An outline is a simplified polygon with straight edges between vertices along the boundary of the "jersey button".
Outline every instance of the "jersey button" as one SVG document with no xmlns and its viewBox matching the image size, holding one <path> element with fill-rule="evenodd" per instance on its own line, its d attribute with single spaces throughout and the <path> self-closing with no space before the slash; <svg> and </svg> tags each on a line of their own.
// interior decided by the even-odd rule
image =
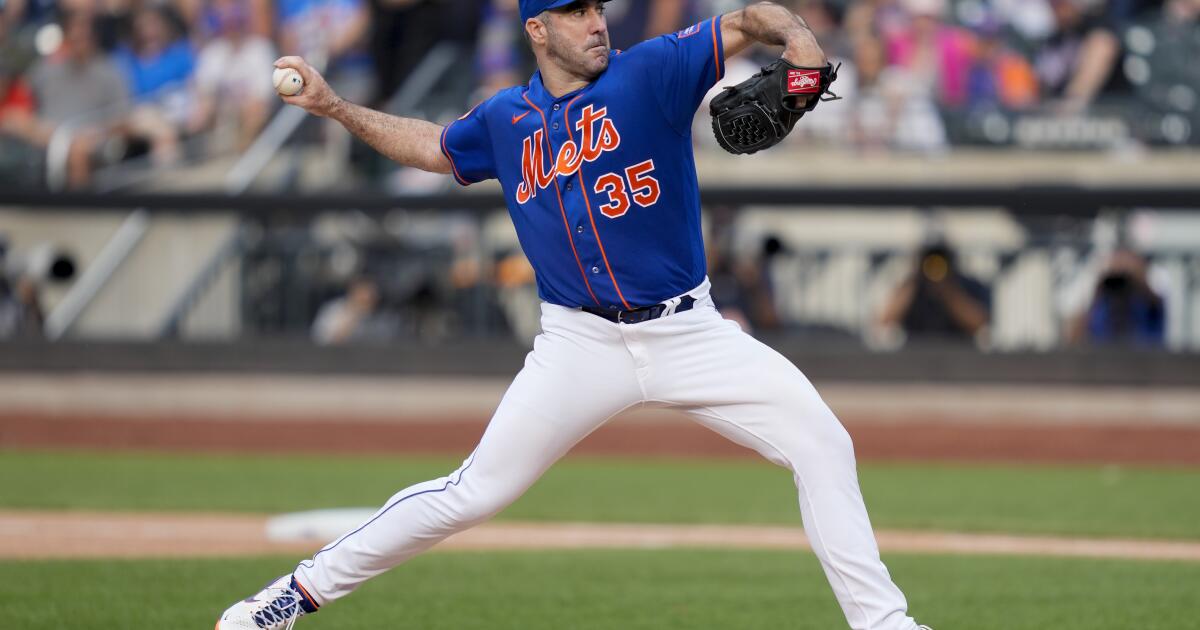
<svg viewBox="0 0 1200 630">
<path fill-rule="evenodd" d="M 554 130 L 558 130 L 559 128 L 559 123 L 555 122 L 552 126 L 552 127 Z"/>
<path fill-rule="evenodd" d="M 559 111 L 560 109 L 560 104 L 555 104 L 553 107 L 554 111 Z"/>
<path fill-rule="evenodd" d="M 582 225 L 578 225 L 577 228 L 577 233 L 581 234 L 584 232 L 584 228 Z"/>
<path fill-rule="evenodd" d="M 573 189 L 573 185 L 572 183 L 568 183 L 565 188 L 566 188 L 567 191 L 569 191 Z"/>
<path fill-rule="evenodd" d="M 591 271 L 592 271 L 593 274 L 599 274 L 600 272 L 600 270 L 598 266 L 594 266 Z"/>
</svg>

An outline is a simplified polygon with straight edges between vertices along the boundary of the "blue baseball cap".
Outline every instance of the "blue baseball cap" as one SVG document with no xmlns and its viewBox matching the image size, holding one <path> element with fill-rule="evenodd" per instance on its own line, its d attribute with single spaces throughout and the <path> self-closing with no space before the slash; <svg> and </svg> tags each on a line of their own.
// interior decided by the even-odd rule
<svg viewBox="0 0 1200 630">
<path fill-rule="evenodd" d="M 538 15 L 547 10 L 569 5 L 577 0 L 520 0 L 520 13 L 522 22 Z M 601 0 L 604 2 L 610 1 L 608 0 Z"/>
</svg>

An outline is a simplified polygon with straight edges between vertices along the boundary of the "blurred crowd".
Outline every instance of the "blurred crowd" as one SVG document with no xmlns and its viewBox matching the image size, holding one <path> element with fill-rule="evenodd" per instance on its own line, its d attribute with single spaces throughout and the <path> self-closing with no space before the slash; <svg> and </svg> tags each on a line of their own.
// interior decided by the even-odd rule
<svg viewBox="0 0 1200 630">
<path fill-rule="evenodd" d="M 466 336 L 508 337 L 529 343 L 539 331 L 540 305 L 533 269 L 518 249 L 501 248 L 484 255 L 470 220 L 441 217 L 424 225 L 410 221 L 405 227 L 406 243 L 374 233 L 365 239 L 312 241 L 303 229 L 285 228 L 270 232 L 241 258 L 240 332 L 266 337 L 293 336 L 304 330 L 317 345 L 417 343 L 435 344 Z M 753 334 L 859 339 L 875 350 L 893 350 L 908 344 L 967 344 L 990 350 L 1000 291 L 997 276 L 979 277 L 960 262 L 960 252 L 938 231 L 930 231 L 925 242 L 910 255 L 899 249 L 883 253 L 878 262 L 893 260 L 903 263 L 890 273 L 888 263 L 874 266 L 885 291 L 860 303 L 864 317 L 837 324 L 790 309 L 796 296 L 824 282 L 797 269 L 819 267 L 802 249 L 771 231 L 737 246 L 732 211 L 713 208 L 714 230 L 707 249 L 713 299 L 723 316 Z M 1167 344 L 1168 300 L 1186 301 L 1160 273 L 1151 273 L 1153 257 L 1128 243 L 1081 248 L 1080 265 L 1049 289 L 1054 295 L 1021 294 L 1022 304 L 1063 300 L 1053 322 L 1057 347 L 1084 346 L 1162 347 Z M 47 335 L 44 296 L 50 290 L 59 295 L 77 275 L 74 254 L 49 242 L 13 250 L 0 230 L 0 339 L 40 339 Z M 861 293 L 866 284 L 841 274 L 836 291 Z M 329 231 L 333 217 L 325 217 L 323 231 Z M 431 230 L 449 238 L 429 238 Z M 1155 261 L 1161 273 L 1164 259 Z"/>
<path fill-rule="evenodd" d="M 996 315 L 997 279 L 976 277 L 960 261 L 958 249 L 936 233 L 913 252 L 902 273 L 889 280 L 880 298 L 864 301 L 865 319 L 839 325 L 800 316 L 786 307 L 798 293 L 811 288 L 815 280 L 795 275 L 789 262 L 805 254 L 778 236 L 767 232 L 751 251 L 735 251 L 722 232 L 708 245 L 709 271 L 713 300 L 723 316 L 755 335 L 851 340 L 856 338 L 874 350 L 895 350 L 905 346 L 962 345 L 995 350 L 993 331 Z M 404 341 L 435 343 L 463 335 L 507 336 L 528 343 L 539 331 L 539 304 L 532 267 L 518 252 L 499 252 L 489 266 L 463 258 L 400 278 L 382 258 L 342 279 L 318 274 L 323 279 L 307 288 L 311 300 L 307 318 L 311 340 L 322 345 L 394 343 Z M 1056 347 L 1100 347 L 1155 348 L 1167 345 L 1167 302 L 1161 281 L 1151 278 L 1149 257 L 1124 244 L 1110 249 L 1098 247 L 1087 252 L 1088 262 L 1053 290 L 1057 299 L 1080 288 L 1080 294 L 1055 315 Z M 859 290 L 854 281 L 843 277 L 842 292 Z M 264 329 L 276 334 L 289 328 L 276 321 Z M 1026 305 L 1050 297 L 1033 295 L 1020 298 Z"/>
<path fill-rule="evenodd" d="M 239 0 L 159 3 L 131 1 L 69 0 L 60 1 L 4 0 L 0 32 L 0 46 L 4 49 L 0 71 L 0 131 L 30 148 L 64 155 L 68 187 L 86 187 L 95 166 L 131 155 L 148 155 L 156 165 L 171 164 L 179 160 L 181 139 L 212 130 L 213 151 L 239 150 L 255 137 L 273 108 L 269 71 L 278 46 L 261 32 L 272 30 L 258 23 L 273 9 Z"/>
<path fill-rule="evenodd" d="M 0 0 L 0 173 L 17 173 L 30 155 L 53 154 L 69 187 L 86 187 L 96 166 L 139 155 L 158 165 L 180 161 L 184 141 L 198 138 L 202 155 L 237 152 L 252 142 L 277 105 L 269 79 L 272 60 L 283 54 L 305 54 L 351 97 L 378 107 L 386 104 L 437 45 L 449 44 L 458 57 L 440 77 L 458 85 L 457 94 L 435 118 L 454 115 L 497 90 L 526 80 L 534 62 L 523 40 L 516 0 Z M 1083 145 L 1117 137 L 1168 144 L 1195 143 L 1200 79 L 1200 0 L 782 0 L 809 23 L 842 70 L 837 90 L 845 99 L 822 107 L 806 133 L 860 148 L 938 150 L 955 143 L 1072 142 Z M 618 0 L 607 5 L 613 46 L 622 48 L 744 4 L 737 0 Z M 762 50 L 749 61 L 730 65 L 729 80 L 744 78 L 769 54 Z M 1084 120 L 1047 129 L 1038 118 Z M 1103 116 L 1088 124 L 1086 114 L 1116 115 L 1117 127 Z M 1034 120 L 1023 124 L 1013 118 L 1023 114 Z"/>
</svg>

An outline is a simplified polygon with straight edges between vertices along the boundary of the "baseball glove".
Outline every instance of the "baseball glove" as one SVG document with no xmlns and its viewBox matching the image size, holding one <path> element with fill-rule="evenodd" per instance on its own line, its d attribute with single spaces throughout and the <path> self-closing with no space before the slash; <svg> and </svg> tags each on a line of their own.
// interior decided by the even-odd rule
<svg viewBox="0 0 1200 630">
<path fill-rule="evenodd" d="M 822 68 L 798 67 L 780 58 L 750 78 L 734 87 L 728 87 L 711 101 L 710 108 L 714 133 L 721 147 L 733 154 L 751 154 L 775 145 L 789 134 L 798 120 L 822 101 L 834 100 L 841 98 L 828 90 L 837 76 L 838 67 L 828 64 Z"/>
</svg>

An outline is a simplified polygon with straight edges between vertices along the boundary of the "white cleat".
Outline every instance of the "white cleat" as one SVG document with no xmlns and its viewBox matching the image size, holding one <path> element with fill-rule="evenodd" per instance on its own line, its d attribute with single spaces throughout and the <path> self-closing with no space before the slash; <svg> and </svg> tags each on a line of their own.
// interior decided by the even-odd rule
<svg viewBox="0 0 1200 630">
<path fill-rule="evenodd" d="M 317 612 L 317 605 L 300 584 L 289 574 L 281 577 L 269 584 L 261 591 L 251 597 L 236 603 L 224 612 L 216 624 L 215 630 L 290 630 L 300 616 Z"/>
</svg>

